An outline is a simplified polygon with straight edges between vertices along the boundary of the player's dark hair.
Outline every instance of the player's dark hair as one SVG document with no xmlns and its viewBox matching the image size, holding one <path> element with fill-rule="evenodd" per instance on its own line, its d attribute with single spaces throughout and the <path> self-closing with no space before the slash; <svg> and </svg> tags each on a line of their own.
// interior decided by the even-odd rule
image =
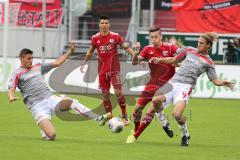
<svg viewBox="0 0 240 160">
<path fill-rule="evenodd" d="M 25 48 L 21 50 L 19 56 L 20 58 L 24 57 L 26 54 L 34 54 L 32 53 L 34 52 L 29 49 Z"/>
<path fill-rule="evenodd" d="M 153 26 L 155 27 L 151 27 L 149 30 L 149 33 L 154 32 L 160 31 L 159 32 L 161 33 L 160 27 L 159 27 Z"/>
<path fill-rule="evenodd" d="M 107 16 L 104 15 L 100 16 L 99 20 L 107 20 L 111 19 Z"/>
<path fill-rule="evenodd" d="M 207 44 L 211 44 L 209 45 L 212 46 L 214 41 L 217 41 L 218 37 L 217 33 L 213 32 L 208 32 L 203 34 L 200 36 L 200 37 L 205 39 Z"/>
</svg>

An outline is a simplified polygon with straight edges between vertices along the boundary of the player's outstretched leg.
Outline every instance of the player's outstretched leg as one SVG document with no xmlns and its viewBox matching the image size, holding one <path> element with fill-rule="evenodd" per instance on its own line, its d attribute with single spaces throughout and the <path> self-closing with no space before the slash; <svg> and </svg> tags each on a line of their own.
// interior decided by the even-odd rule
<svg viewBox="0 0 240 160">
<path fill-rule="evenodd" d="M 164 102 L 164 97 L 160 96 L 156 97 L 154 97 L 152 101 L 153 107 L 154 111 L 155 109 L 155 114 L 157 118 L 160 122 L 162 126 L 163 129 L 167 135 L 171 138 L 175 135 L 174 134 L 170 126 L 167 118 L 163 110 L 164 110 L 164 108 L 162 104 L 163 100 Z"/>
<path fill-rule="evenodd" d="M 80 101 L 66 97 L 64 99 L 60 101 L 58 106 L 59 106 L 60 111 L 63 111 L 71 109 L 72 110 L 76 113 L 80 115 L 84 116 L 90 119 L 95 120 L 98 122 L 99 126 L 103 126 L 106 122 L 108 120 L 112 117 L 111 111 L 102 116 L 100 116 L 84 105 L 78 102 Z"/>
<path fill-rule="evenodd" d="M 155 112 L 155 114 L 157 118 L 160 122 L 162 126 L 163 129 L 167 135 L 171 138 L 175 135 L 174 134 L 170 126 L 166 116 L 164 112 L 165 111 L 160 111 L 162 112 L 157 113 L 159 112 Z"/>
<path fill-rule="evenodd" d="M 101 126 L 105 125 L 105 124 L 108 120 L 112 118 L 112 113 L 110 112 L 107 113 L 101 116 L 96 119 L 98 121 L 98 125 Z"/>
<path fill-rule="evenodd" d="M 136 140 L 136 139 L 134 135 L 135 132 L 132 130 L 131 130 L 130 134 L 127 138 L 126 143 L 130 144 L 135 142 Z"/>
<path fill-rule="evenodd" d="M 186 106 L 186 103 L 184 101 L 180 101 L 176 103 L 174 109 L 172 113 L 173 116 L 176 120 L 179 125 L 180 128 L 182 133 L 181 146 L 188 146 L 189 144 L 190 138 L 190 134 L 188 130 L 186 120 L 183 115 L 184 110 Z"/>
<path fill-rule="evenodd" d="M 141 122 L 139 128 L 138 126 L 138 130 L 134 133 L 134 137 L 137 139 L 141 134 L 147 127 L 151 122 L 154 116 L 154 111 L 150 111 L 150 113 L 148 110 L 148 113 L 146 113 Z"/>
<path fill-rule="evenodd" d="M 137 130 L 138 131 L 133 132 L 135 131 L 131 131 L 130 135 L 127 137 L 126 143 L 134 143 L 145 129 L 151 122 L 154 116 L 154 111 L 151 113 L 146 113 L 146 114 L 140 124 Z"/>
<path fill-rule="evenodd" d="M 138 103 L 135 107 L 135 109 L 133 113 L 133 119 L 135 127 L 133 131 L 132 129 L 131 132 L 129 136 L 127 138 L 126 143 L 133 143 L 137 140 L 136 139 L 134 135 L 135 133 L 138 129 L 139 128 L 142 114 L 142 109 L 141 107 L 137 107 L 138 105 Z"/>
<path fill-rule="evenodd" d="M 134 129 L 135 133 L 138 129 L 141 121 L 142 113 L 142 108 L 140 107 L 136 107 L 135 105 L 135 109 L 133 113 L 133 118 L 135 127 Z"/>
<path fill-rule="evenodd" d="M 46 140 L 51 140 L 51 141 L 55 140 L 56 134 L 55 128 L 54 127 L 51 122 L 48 118 L 45 118 L 43 119 L 38 122 L 37 122 L 39 126 L 41 129 L 41 134 L 43 139 Z"/>
</svg>

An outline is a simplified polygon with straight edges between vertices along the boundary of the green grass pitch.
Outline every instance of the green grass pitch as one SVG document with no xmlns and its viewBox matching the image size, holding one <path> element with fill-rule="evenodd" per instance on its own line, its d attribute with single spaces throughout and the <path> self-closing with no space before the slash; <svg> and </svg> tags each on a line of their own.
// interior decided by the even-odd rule
<svg viewBox="0 0 240 160">
<path fill-rule="evenodd" d="M 126 139 L 134 125 L 132 120 L 130 126 L 124 128 L 124 131 L 119 134 L 114 134 L 110 132 L 107 126 L 99 127 L 96 122 L 92 121 L 79 122 L 66 122 L 54 117 L 53 120 L 57 133 L 57 139 L 53 142 L 41 140 L 39 129 L 35 124 L 31 115 L 21 101 L 19 101 L 9 105 L 7 99 L 7 93 L 0 93 L 0 160 L 50 160 L 54 159 L 59 160 L 78 160 L 82 159 L 87 160 L 132 160 L 136 159 L 143 160 L 159 160 L 163 159 L 168 160 L 236 160 L 240 159 L 240 100 L 201 99 L 191 99 L 185 114 L 188 120 L 188 126 L 191 134 L 190 147 L 180 147 L 180 131 L 176 123 L 171 117 L 172 106 L 166 110 L 170 120 L 170 123 L 174 131 L 175 135 L 172 139 L 168 138 L 159 124 L 155 119 L 139 138 L 135 144 L 125 144 Z M 81 102 L 89 107 L 93 107 L 97 106 L 101 103 L 100 96 L 92 97 L 80 95 L 78 96 L 70 96 L 76 98 Z M 128 96 L 126 101 L 134 101 L 135 97 Z M 133 106 L 128 106 L 128 112 L 132 114 Z M 115 116 L 120 111 L 118 107 L 114 110 Z"/>
</svg>

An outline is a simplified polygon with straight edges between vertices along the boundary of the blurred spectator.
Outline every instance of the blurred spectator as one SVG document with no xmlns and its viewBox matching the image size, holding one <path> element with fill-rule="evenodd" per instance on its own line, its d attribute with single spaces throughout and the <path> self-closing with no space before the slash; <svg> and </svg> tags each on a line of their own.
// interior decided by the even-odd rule
<svg viewBox="0 0 240 160">
<path fill-rule="evenodd" d="M 174 44 L 178 47 L 180 48 L 184 47 L 182 40 L 179 38 L 178 37 L 178 41 L 175 36 L 171 36 L 168 41 L 170 43 Z"/>
<path fill-rule="evenodd" d="M 236 37 L 234 38 L 233 39 L 233 44 L 236 56 L 236 63 L 239 64 L 240 64 L 240 39 Z"/>
<path fill-rule="evenodd" d="M 224 61 L 225 63 L 234 64 L 240 64 L 240 42 L 239 38 L 235 38 L 237 37 L 234 38 L 230 40 L 229 40 L 227 48 L 225 54 Z"/>
</svg>

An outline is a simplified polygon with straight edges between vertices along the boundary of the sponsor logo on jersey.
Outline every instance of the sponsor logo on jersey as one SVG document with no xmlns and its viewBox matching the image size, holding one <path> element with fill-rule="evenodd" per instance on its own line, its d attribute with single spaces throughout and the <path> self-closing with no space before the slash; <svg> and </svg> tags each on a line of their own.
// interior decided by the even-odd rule
<svg viewBox="0 0 240 160">
<path fill-rule="evenodd" d="M 107 44 L 109 45 L 104 45 L 99 47 L 102 53 L 107 53 L 109 51 L 113 50 L 115 48 L 114 44 Z"/>
<path fill-rule="evenodd" d="M 112 43 L 110 44 L 114 43 L 114 39 L 109 39 L 109 43 Z"/>
</svg>

